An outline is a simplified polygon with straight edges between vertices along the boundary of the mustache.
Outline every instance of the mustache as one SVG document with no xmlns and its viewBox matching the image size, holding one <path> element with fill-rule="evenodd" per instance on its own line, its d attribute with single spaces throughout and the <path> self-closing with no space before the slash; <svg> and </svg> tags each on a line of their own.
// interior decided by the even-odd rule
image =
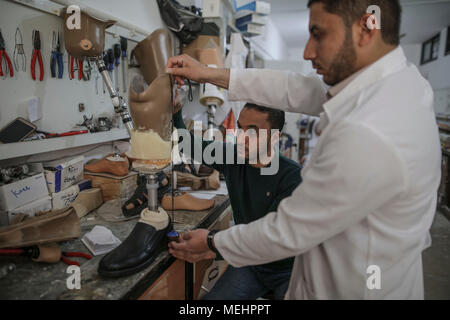
<svg viewBox="0 0 450 320">
<path fill-rule="evenodd" d="M 314 69 L 322 68 L 321 67 L 321 65 L 314 61 L 312 61 L 312 65 Z"/>
</svg>

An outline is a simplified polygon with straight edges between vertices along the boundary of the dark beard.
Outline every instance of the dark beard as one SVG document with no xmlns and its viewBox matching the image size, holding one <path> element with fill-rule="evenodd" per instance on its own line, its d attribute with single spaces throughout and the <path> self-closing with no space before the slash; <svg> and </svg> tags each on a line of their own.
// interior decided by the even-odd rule
<svg viewBox="0 0 450 320">
<path fill-rule="evenodd" d="M 341 49 L 331 65 L 328 79 L 323 81 L 328 85 L 334 86 L 348 77 L 353 74 L 355 69 L 354 65 L 356 61 L 356 52 L 353 46 L 352 32 L 350 28 L 347 32 L 345 40 Z"/>
</svg>

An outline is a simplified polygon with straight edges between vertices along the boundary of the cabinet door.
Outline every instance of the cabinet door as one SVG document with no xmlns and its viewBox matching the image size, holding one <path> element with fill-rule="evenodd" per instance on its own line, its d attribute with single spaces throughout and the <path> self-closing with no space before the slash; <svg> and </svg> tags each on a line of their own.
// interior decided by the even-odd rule
<svg viewBox="0 0 450 320">
<path fill-rule="evenodd" d="M 180 260 L 176 260 L 155 282 L 138 300 L 185 300 L 185 262 Z"/>
<path fill-rule="evenodd" d="M 205 292 L 204 288 L 202 291 L 202 285 L 208 290 L 212 288 L 215 283 L 222 274 L 228 265 L 225 260 L 220 262 L 221 263 L 214 262 L 214 265 L 218 265 L 221 266 L 217 268 L 217 277 L 214 277 L 214 279 L 209 279 L 209 278 L 213 263 L 213 260 L 203 260 L 205 261 L 200 261 L 194 264 L 194 299 L 199 299 Z M 212 230 L 224 230 L 230 227 L 231 209 L 227 209 L 221 216 L 209 229 Z"/>
</svg>

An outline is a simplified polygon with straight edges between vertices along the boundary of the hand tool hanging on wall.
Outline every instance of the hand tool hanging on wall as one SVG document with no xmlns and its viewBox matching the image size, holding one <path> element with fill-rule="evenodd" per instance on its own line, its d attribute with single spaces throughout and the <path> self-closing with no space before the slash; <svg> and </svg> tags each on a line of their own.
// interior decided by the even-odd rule
<svg viewBox="0 0 450 320">
<path fill-rule="evenodd" d="M 34 49 L 33 52 L 31 66 L 31 71 L 32 79 L 36 81 L 35 67 L 36 63 L 36 59 L 38 59 L 40 73 L 40 77 L 39 80 L 43 82 L 44 73 L 43 62 L 41 53 L 40 48 L 41 50 L 40 32 L 37 30 L 33 30 L 32 38 L 33 42 Z"/>
<path fill-rule="evenodd" d="M 82 61 L 82 72 L 83 80 L 85 81 L 89 81 L 91 77 L 92 69 L 90 62 L 88 59 L 84 58 Z"/>
<path fill-rule="evenodd" d="M 59 31 L 57 34 L 53 31 L 52 46 L 51 61 L 50 65 L 51 69 L 51 77 L 54 78 L 56 77 L 56 64 L 58 67 L 58 79 L 62 79 L 63 75 L 63 70 L 64 68 L 62 54 L 60 48 L 60 44 Z"/>
<path fill-rule="evenodd" d="M 103 55 L 103 61 L 106 67 L 107 65 L 108 67 L 108 57 L 106 52 L 104 52 Z M 106 82 L 102 81 L 103 87 L 103 94 L 107 93 L 105 91 L 106 87 L 105 89 L 105 83 Z"/>
<path fill-rule="evenodd" d="M 74 79 L 75 78 L 74 71 L 78 71 L 78 80 L 81 80 L 83 77 L 83 61 L 80 59 L 76 59 L 72 56 L 70 56 L 70 65 L 69 63 L 70 71 L 70 79 Z M 75 67 L 75 59 L 77 64 Z"/>
<path fill-rule="evenodd" d="M 123 87 L 123 92 L 126 92 L 127 88 L 127 77 L 128 67 L 126 66 L 127 62 L 127 39 L 123 37 L 121 37 L 120 40 L 120 45 L 122 52 L 122 67 Z"/>
<path fill-rule="evenodd" d="M 117 92 L 119 92 L 119 68 L 121 56 L 121 48 L 120 44 L 115 44 L 113 48 L 114 55 L 115 61 L 116 70 L 115 71 L 115 83 Z"/>
<path fill-rule="evenodd" d="M 14 59 L 14 65 L 17 72 L 21 70 L 24 72 L 26 71 L 26 57 L 23 46 L 23 39 L 21 31 L 17 26 L 15 34 L 15 40 Z"/>
<path fill-rule="evenodd" d="M 98 70 L 94 69 L 95 77 L 95 91 L 97 96 L 99 94 L 98 85 L 98 80 L 100 77 Z"/>
<path fill-rule="evenodd" d="M 108 61 L 107 68 L 110 74 L 110 78 L 113 79 L 114 65 L 114 54 L 113 49 L 108 49 L 107 52 L 107 59 Z M 114 86 L 116 85 L 114 84 L 113 84 Z"/>
<path fill-rule="evenodd" d="M 5 43 L 4 39 L 2 35 L 1 28 L 0 31 L 0 76 L 6 76 L 9 72 L 10 77 L 13 77 L 14 73 L 13 71 L 13 67 L 10 59 L 5 49 Z M 3 66 L 3 57 L 4 59 L 5 63 L 5 67 L 3 70 L 2 64 Z"/>
</svg>

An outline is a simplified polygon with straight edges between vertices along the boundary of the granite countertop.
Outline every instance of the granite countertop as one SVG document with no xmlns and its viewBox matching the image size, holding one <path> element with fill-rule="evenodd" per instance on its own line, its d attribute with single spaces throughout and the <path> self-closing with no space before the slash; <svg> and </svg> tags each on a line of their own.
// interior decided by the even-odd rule
<svg viewBox="0 0 450 320">
<path fill-rule="evenodd" d="M 98 264 L 103 255 L 97 256 L 90 260 L 86 260 L 82 258 L 70 258 L 81 263 L 81 289 L 68 290 L 67 285 L 67 280 L 72 274 L 67 272 L 68 265 L 61 262 L 55 264 L 37 263 L 26 257 L 12 257 L 0 256 L 0 299 L 127 299 L 137 299 L 175 260 L 166 250 L 156 257 L 155 261 L 147 268 L 136 274 L 118 279 L 108 279 L 100 277 L 97 272 Z M 229 200 L 227 196 L 215 195 L 215 206 L 209 210 L 198 212 L 174 211 L 174 230 L 183 231 L 200 227 L 207 228 L 229 207 Z M 90 231 L 96 225 L 101 225 L 108 228 L 122 241 L 129 235 L 137 222 L 138 218 L 132 220 L 117 222 L 106 221 L 94 211 L 81 219 L 81 236 Z M 82 242 L 80 238 L 60 243 L 61 251 L 78 251 L 90 253 Z M 171 217 L 172 212 L 168 212 Z"/>
</svg>

